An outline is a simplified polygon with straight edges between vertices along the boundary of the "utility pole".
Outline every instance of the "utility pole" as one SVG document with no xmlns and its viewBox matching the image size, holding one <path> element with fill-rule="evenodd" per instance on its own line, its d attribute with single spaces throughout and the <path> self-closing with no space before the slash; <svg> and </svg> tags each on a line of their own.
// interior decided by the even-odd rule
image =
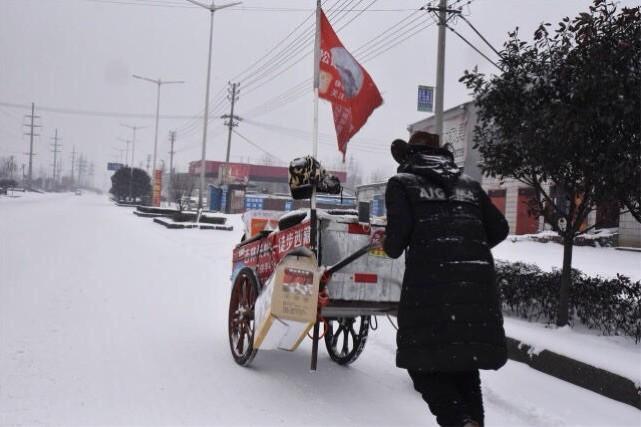
<svg viewBox="0 0 641 427">
<path fill-rule="evenodd" d="M 134 125 L 122 124 L 121 122 L 121 126 L 126 127 L 132 130 L 132 138 L 131 142 L 132 146 L 131 155 L 130 178 L 129 187 L 129 195 L 131 199 L 132 194 L 133 172 L 134 164 L 135 166 L 134 159 L 135 148 L 136 134 L 137 129 L 143 129 L 144 127 Z M 126 141 L 127 143 L 127 152 L 128 150 L 129 143 L 128 141 L 118 138 L 122 141 Z M 128 153 L 126 153 L 126 163 L 128 160 Z"/>
<path fill-rule="evenodd" d="M 446 31 L 449 15 L 461 14 L 460 10 L 448 9 L 447 4 L 447 0 L 440 0 L 438 8 L 429 7 L 427 11 L 436 12 L 438 27 L 437 65 L 435 105 L 436 132 L 439 136 L 439 142 L 443 145 L 443 122 L 444 100 L 444 85 L 445 63 Z"/>
<path fill-rule="evenodd" d="M 205 191 L 205 167 L 206 149 L 209 114 L 210 79 L 211 75 L 212 50 L 214 21 L 214 15 L 216 11 L 236 5 L 241 4 L 241 2 L 236 2 L 218 6 L 216 6 L 213 0 L 212 0 L 210 6 L 195 0 L 187 0 L 187 1 L 203 8 L 210 12 L 210 30 L 209 39 L 208 62 L 206 79 L 205 100 L 203 123 L 203 128 L 202 149 L 200 169 L 200 186 L 198 200 L 198 208 L 199 210 L 203 208 L 203 195 Z"/>
<path fill-rule="evenodd" d="M 80 186 L 82 185 L 81 178 L 82 180 L 83 164 L 83 155 L 81 154 L 79 154 L 78 158 L 77 171 L 78 169 L 77 185 Z"/>
<path fill-rule="evenodd" d="M 130 145 L 132 141 L 130 141 L 130 140 L 118 137 L 117 139 L 120 141 L 125 143 L 126 144 L 125 153 L 125 162 L 128 167 L 130 165 L 129 160 L 129 145 Z"/>
<path fill-rule="evenodd" d="M 73 146 L 72 153 L 71 175 L 71 183 L 72 187 L 74 186 L 75 168 L 76 161 L 76 157 L 75 146 Z"/>
<path fill-rule="evenodd" d="M 133 171 L 134 168 L 133 161 L 131 165 L 128 162 L 129 158 L 128 153 L 129 145 L 131 141 L 122 138 L 118 138 L 118 141 L 119 140 L 126 143 L 125 156 L 126 164 L 130 169 L 129 191 L 129 196 L 131 199 L 132 195 Z M 132 150 L 132 161 L 133 159 L 133 148 Z"/>
<path fill-rule="evenodd" d="M 85 174 L 86 174 L 88 167 L 87 169 L 88 163 L 86 157 L 82 154 L 80 154 L 78 158 L 78 184 L 79 186 L 83 184 L 82 180 L 84 176 L 85 180 L 85 185 L 87 185 L 87 182 Z"/>
<path fill-rule="evenodd" d="M 117 161 L 124 165 L 125 163 L 123 159 L 124 157 L 125 149 L 119 148 L 117 147 L 113 147 L 111 148 L 119 153 L 119 156 L 117 157 Z"/>
<path fill-rule="evenodd" d="M 135 164 L 134 159 L 136 137 L 136 134 L 137 130 L 146 128 L 144 127 L 134 125 L 124 124 L 121 123 L 121 126 L 128 128 L 132 130 L 132 137 L 131 141 L 130 141 L 132 145 L 131 156 L 131 163 L 132 167 Z M 126 157 L 126 162 L 128 162 L 128 157 Z"/>
<path fill-rule="evenodd" d="M 58 133 L 58 129 L 55 129 L 55 134 L 53 138 L 51 138 L 54 142 L 52 153 L 53 153 L 53 180 L 55 184 L 57 181 L 57 154 L 61 152 L 58 148 L 59 147 L 58 140 L 59 142 Z"/>
<path fill-rule="evenodd" d="M 172 186 L 173 168 L 173 157 L 175 153 L 174 149 L 174 145 L 176 137 L 176 131 L 170 131 L 170 140 L 171 146 L 169 154 L 170 154 L 170 160 L 168 180 L 168 195 L 169 203 L 172 203 L 174 201 L 173 196 Z"/>
<path fill-rule="evenodd" d="M 231 109 L 230 114 L 225 114 L 220 117 L 224 119 L 228 119 L 225 123 L 228 127 L 228 138 L 227 145 L 226 158 L 225 162 L 227 167 L 230 159 L 230 154 L 231 140 L 233 127 L 238 126 L 238 121 L 243 120 L 239 117 L 234 115 L 234 111 L 235 103 L 238 99 L 239 88 L 238 90 L 239 83 L 227 83 L 231 86 L 228 89 L 228 94 L 227 98 L 231 103 Z"/>
<path fill-rule="evenodd" d="M 29 155 L 28 172 L 28 177 L 27 177 L 29 188 L 31 188 L 33 175 L 33 156 L 35 155 L 33 151 L 34 136 L 40 136 L 34 133 L 34 128 L 42 126 L 34 124 L 36 118 L 41 118 L 35 115 L 35 104 L 32 102 L 31 114 L 24 116 L 30 119 L 30 124 L 24 125 L 30 128 L 29 132 L 24 134 L 30 136 L 30 147 L 28 155 Z"/>
<path fill-rule="evenodd" d="M 90 177 L 89 184 L 92 188 L 94 185 L 94 164 L 92 161 L 89 165 L 88 176 Z"/>
<path fill-rule="evenodd" d="M 150 169 L 151 155 L 149 154 L 147 155 L 146 164 L 146 169 L 147 173 L 150 173 Z M 152 181 L 153 183 L 153 179 L 152 177 Z M 154 173 L 150 174 L 151 175 Z"/>
</svg>

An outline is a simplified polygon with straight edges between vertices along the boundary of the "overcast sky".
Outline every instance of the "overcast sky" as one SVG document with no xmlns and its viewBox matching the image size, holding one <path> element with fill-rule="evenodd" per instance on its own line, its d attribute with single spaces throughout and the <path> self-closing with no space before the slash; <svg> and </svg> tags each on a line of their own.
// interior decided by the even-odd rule
<svg viewBox="0 0 641 427">
<path fill-rule="evenodd" d="M 186 84 L 161 87 L 161 116 L 158 143 L 158 160 L 169 161 L 168 131 L 177 129 L 175 165 L 185 171 L 189 161 L 200 159 L 203 120 L 186 118 L 203 114 L 209 23 L 209 13 L 182 0 L 0 0 L 0 156 L 16 155 L 20 164 L 26 163 L 29 142 L 23 126 L 27 110 L 6 104 L 27 105 L 35 101 L 41 135 L 36 141 L 35 171 L 52 169 L 51 138 L 57 128 L 62 140 L 63 169 L 69 170 L 72 146 L 95 163 L 97 184 L 108 185 L 107 161 L 118 161 L 126 144 L 117 138 L 131 139 L 131 132 L 120 123 L 147 126 L 138 132 L 135 157 L 136 165 L 153 152 L 156 86 L 131 78 L 132 73 L 167 80 L 184 80 Z M 233 161 L 248 160 L 259 162 L 269 155 L 284 161 L 310 152 L 313 108 L 311 83 L 303 83 L 312 76 L 311 40 L 311 19 L 305 20 L 312 12 L 315 0 L 245 0 L 240 8 L 217 11 L 214 29 L 213 75 L 211 88 L 213 111 L 208 134 L 207 159 L 225 160 L 227 133 L 219 116 L 228 112 L 229 104 L 224 98 L 227 82 L 234 77 L 242 87 L 236 113 L 244 119 L 237 131 L 254 145 L 234 134 L 231 155 Z M 426 12 L 413 12 L 427 1 L 407 0 L 326 0 L 324 7 L 345 47 L 361 61 L 379 88 L 385 101 L 348 146 L 348 157 L 353 155 L 367 175 L 376 170 L 392 175 L 395 165 L 389 154 L 389 142 L 397 137 L 407 137 L 406 125 L 427 116 L 416 111 L 417 84 L 434 85 L 437 31 Z M 588 9 L 589 0 L 474 0 L 463 9 L 467 17 L 493 45 L 500 48 L 508 32 L 517 27 L 528 40 L 539 22 L 554 22 Z M 470 100 L 468 91 L 457 81 L 465 69 L 476 66 L 488 73 L 496 72 L 493 66 L 448 31 L 445 89 L 445 108 Z M 328 164 L 339 160 L 330 105 L 321 100 L 320 109 L 321 142 L 319 157 Z M 488 56 L 496 57 L 460 19 L 454 26 Z M 415 32 L 414 36 L 383 53 L 390 43 Z M 398 22 L 383 38 L 374 38 Z M 449 0 L 461 7 L 469 1 Z M 45 109 L 62 109 L 75 114 L 50 111 Z M 635 1 L 621 1 L 620 5 L 633 5 Z M 116 117 L 114 113 L 139 117 Z M 271 51 L 264 61 L 255 62 Z M 303 23 L 289 38 L 285 37 Z M 273 100 L 284 93 L 285 99 Z"/>
</svg>

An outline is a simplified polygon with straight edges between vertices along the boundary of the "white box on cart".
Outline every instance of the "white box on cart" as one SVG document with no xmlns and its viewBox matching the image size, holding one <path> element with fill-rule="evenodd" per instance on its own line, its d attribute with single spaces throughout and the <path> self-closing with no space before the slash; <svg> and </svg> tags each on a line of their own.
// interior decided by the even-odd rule
<svg viewBox="0 0 641 427">
<path fill-rule="evenodd" d="M 281 260 L 257 300 L 255 306 L 255 326 L 254 347 L 261 349 L 281 349 L 291 351 L 295 350 L 316 321 L 318 300 L 319 283 L 321 274 L 315 257 L 311 251 L 301 248 L 298 252 L 304 255 L 297 255 L 295 251 Z"/>
</svg>

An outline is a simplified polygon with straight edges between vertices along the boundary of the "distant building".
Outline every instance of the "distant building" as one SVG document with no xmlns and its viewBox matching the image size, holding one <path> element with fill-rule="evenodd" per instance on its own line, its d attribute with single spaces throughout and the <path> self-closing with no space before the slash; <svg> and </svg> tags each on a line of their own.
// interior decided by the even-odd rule
<svg viewBox="0 0 641 427">
<path fill-rule="evenodd" d="M 238 213 L 250 210 L 268 210 L 287 211 L 310 206 L 308 200 L 293 200 L 290 196 L 288 167 L 278 166 L 259 165 L 244 163 L 228 163 L 217 161 L 205 161 L 205 174 L 208 191 L 206 195 L 207 203 L 210 210 L 232 213 Z M 325 209 L 353 209 L 355 205 L 355 198 L 346 194 L 334 196 L 319 194 L 317 198 L 317 207 Z M 189 175 L 195 182 L 195 189 L 199 188 L 200 161 L 194 161 L 189 164 Z M 336 171 L 327 171 L 335 176 L 344 184 L 346 180 L 346 172 Z"/>
<path fill-rule="evenodd" d="M 488 194 L 492 202 L 505 216 L 508 221 L 511 234 L 529 234 L 541 231 L 546 227 L 542 218 L 530 215 L 527 202 L 535 195 L 533 189 L 517 180 L 511 179 L 500 180 L 497 178 L 483 177 L 479 164 L 482 156 L 474 147 L 473 135 L 477 120 L 476 109 L 471 101 L 444 111 L 443 145 L 449 145 L 458 166 L 463 168 L 466 174 L 479 181 Z M 600 206 L 589 217 L 586 226 L 595 224 L 599 228 L 619 228 L 619 246 L 641 247 L 641 225 L 629 214 L 620 214 L 617 206 Z M 358 202 L 370 202 L 370 211 L 377 216 L 385 215 L 384 197 L 386 182 L 358 186 L 356 192 Z M 417 131 L 424 131 L 435 133 L 435 117 L 431 116 L 408 126 L 409 135 Z M 564 194 L 552 184 L 546 188 L 557 206 L 563 204 Z"/>
<path fill-rule="evenodd" d="M 440 145 L 449 145 L 453 153 L 456 164 L 460 167 L 464 168 L 466 174 L 480 182 L 482 179 L 482 174 L 479 167 L 480 157 L 480 153 L 473 148 L 473 133 L 477 118 L 476 109 L 471 101 L 443 111 L 443 139 Z M 407 126 L 410 135 L 418 131 L 424 131 L 432 133 L 436 133 L 435 117 L 432 116 Z"/>
<path fill-rule="evenodd" d="M 225 162 L 217 161 L 205 161 L 205 176 L 208 184 L 218 185 L 223 177 L 224 182 L 237 184 L 242 183 L 247 186 L 247 191 L 251 191 L 268 194 L 287 194 L 290 192 L 288 182 L 288 167 L 282 166 L 277 166 L 259 165 L 244 163 L 229 163 L 229 167 L 225 169 Z M 201 171 L 201 161 L 192 161 L 189 165 L 189 174 L 193 176 L 199 176 Z M 346 172 L 332 171 L 328 172 L 336 176 L 344 184 L 347 178 Z"/>
<path fill-rule="evenodd" d="M 386 216 L 386 210 L 384 196 L 387 182 L 377 182 L 379 183 L 374 183 L 357 186 L 356 191 L 356 198 L 357 202 L 368 202 L 370 205 L 370 214 L 373 216 Z"/>
<path fill-rule="evenodd" d="M 641 247 L 641 224 L 629 213 L 625 213 L 620 215 L 619 224 L 619 246 L 628 247 Z"/>
</svg>

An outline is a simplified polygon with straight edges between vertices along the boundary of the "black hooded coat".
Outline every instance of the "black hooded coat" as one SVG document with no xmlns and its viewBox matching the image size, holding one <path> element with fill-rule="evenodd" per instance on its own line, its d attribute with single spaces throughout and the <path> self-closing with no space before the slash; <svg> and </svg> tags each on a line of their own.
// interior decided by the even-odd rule
<svg viewBox="0 0 641 427">
<path fill-rule="evenodd" d="M 386 191 L 387 225 L 384 249 L 389 256 L 397 258 L 405 251 L 406 266 L 398 315 L 397 352 L 397 367 L 426 372 L 454 372 L 478 369 L 498 369 L 506 363 L 507 353 L 503 321 L 497 292 L 493 259 L 490 249 L 506 238 L 508 231 L 508 225 L 503 215 L 491 202 L 479 183 L 459 171 L 450 152 L 441 148 L 413 147 L 406 162 L 398 168 L 398 174 L 389 180 Z"/>
</svg>

